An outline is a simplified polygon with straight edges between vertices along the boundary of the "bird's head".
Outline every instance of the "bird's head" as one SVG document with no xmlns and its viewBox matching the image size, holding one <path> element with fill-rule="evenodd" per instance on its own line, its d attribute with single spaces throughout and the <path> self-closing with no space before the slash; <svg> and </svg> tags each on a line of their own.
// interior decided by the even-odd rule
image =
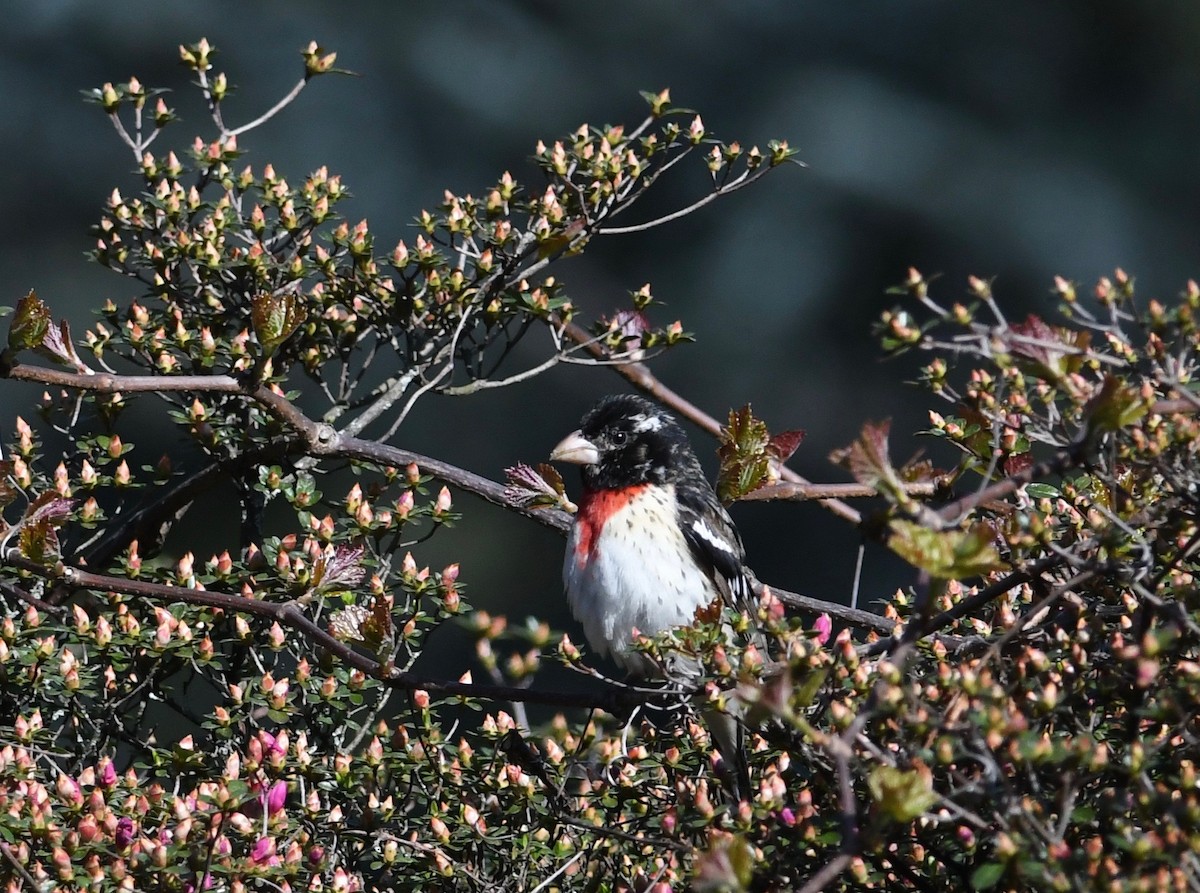
<svg viewBox="0 0 1200 893">
<path fill-rule="evenodd" d="M 592 490 L 619 488 L 644 483 L 667 484 L 686 474 L 704 476 L 683 430 L 671 415 L 650 401 L 633 395 L 615 395 L 604 398 L 585 415 L 578 429 L 562 440 L 550 454 L 551 460 L 580 465 L 585 488 Z"/>
</svg>

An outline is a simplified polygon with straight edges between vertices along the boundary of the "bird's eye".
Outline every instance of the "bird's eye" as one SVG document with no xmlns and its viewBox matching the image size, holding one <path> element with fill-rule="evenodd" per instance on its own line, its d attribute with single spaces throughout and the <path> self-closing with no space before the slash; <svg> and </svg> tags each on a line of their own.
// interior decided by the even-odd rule
<svg viewBox="0 0 1200 893">
<path fill-rule="evenodd" d="M 615 446 L 620 446 L 626 443 L 628 436 L 626 431 L 618 429 L 613 431 L 610 436 L 611 441 Z"/>
</svg>

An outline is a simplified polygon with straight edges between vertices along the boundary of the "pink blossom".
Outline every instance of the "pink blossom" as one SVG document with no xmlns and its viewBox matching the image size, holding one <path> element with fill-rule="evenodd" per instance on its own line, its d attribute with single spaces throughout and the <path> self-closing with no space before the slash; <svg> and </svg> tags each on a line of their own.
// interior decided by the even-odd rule
<svg viewBox="0 0 1200 893">
<path fill-rule="evenodd" d="M 133 820 L 127 816 L 123 816 L 118 820 L 116 829 L 114 835 L 114 841 L 118 849 L 123 849 L 132 843 L 136 830 Z"/>
<path fill-rule="evenodd" d="M 829 614 L 823 613 L 814 622 L 813 629 L 817 634 L 816 639 L 817 643 L 823 645 L 828 641 L 832 633 L 832 622 Z"/>
<path fill-rule="evenodd" d="M 275 850 L 276 846 L 274 838 L 268 837 L 262 837 L 257 840 L 250 854 L 250 859 L 253 863 L 270 867 L 275 867 L 280 864 L 280 860 L 275 854 Z"/>
<path fill-rule="evenodd" d="M 279 780 L 272 786 L 266 794 L 264 799 L 265 805 L 268 815 L 273 815 L 283 809 L 288 793 L 287 783 L 283 780 Z"/>
</svg>

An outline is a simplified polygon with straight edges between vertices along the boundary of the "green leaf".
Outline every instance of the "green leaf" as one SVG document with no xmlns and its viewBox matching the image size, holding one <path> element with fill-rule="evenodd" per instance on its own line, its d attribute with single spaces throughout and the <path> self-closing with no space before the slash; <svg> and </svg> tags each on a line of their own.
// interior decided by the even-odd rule
<svg viewBox="0 0 1200 893">
<path fill-rule="evenodd" d="M 1061 495 L 1061 491 L 1055 486 L 1049 484 L 1036 482 L 1027 485 L 1025 489 L 1027 494 L 1034 499 L 1051 498 L 1056 498 Z"/>
<path fill-rule="evenodd" d="M 932 530 L 910 521 L 898 520 L 892 523 L 888 545 L 900 557 L 938 579 L 960 579 L 977 576 L 999 569 L 1002 565 L 994 540 L 994 531 L 985 524 L 977 524 L 966 530 Z"/>
<path fill-rule="evenodd" d="M 731 893 L 748 889 L 753 876 L 755 865 L 754 851 L 750 844 L 739 835 L 717 840 L 710 849 L 698 856 L 695 863 L 692 889 L 709 893 Z"/>
<path fill-rule="evenodd" d="M 10 350 L 17 351 L 40 347 L 51 324 L 51 315 L 49 309 L 36 295 L 35 291 L 31 290 L 18 302 L 9 330 L 8 345 Z"/>
<path fill-rule="evenodd" d="M 1150 411 L 1150 404 L 1142 396 L 1139 389 L 1129 385 L 1123 385 L 1116 376 L 1107 375 L 1100 390 L 1087 405 L 1086 410 L 1089 423 L 1093 430 L 1116 431 L 1140 421 Z"/>
<path fill-rule="evenodd" d="M 990 889 L 996 885 L 1004 874 L 1006 866 L 1001 863 L 986 863 L 975 870 L 971 876 L 970 883 L 973 890 L 980 891 Z"/>
<path fill-rule="evenodd" d="M 888 766 L 877 766 L 868 777 L 868 787 L 876 804 L 889 816 L 901 823 L 911 822 L 926 812 L 939 799 L 933 788 L 932 772 L 926 766 L 920 765 L 914 769 L 906 770 Z"/>
<path fill-rule="evenodd" d="M 307 311 L 295 294 L 290 293 L 276 294 L 260 293 L 252 300 L 251 315 L 254 332 L 262 347 L 265 356 L 271 356 L 296 330 L 306 319 Z"/>
<path fill-rule="evenodd" d="M 751 408 L 748 404 L 739 409 L 730 411 L 728 425 L 722 429 L 718 454 L 720 465 L 716 490 L 719 498 L 724 502 L 729 503 L 762 486 L 766 481 L 769 469 L 769 454 L 770 436 L 765 424 L 753 416 Z"/>
</svg>

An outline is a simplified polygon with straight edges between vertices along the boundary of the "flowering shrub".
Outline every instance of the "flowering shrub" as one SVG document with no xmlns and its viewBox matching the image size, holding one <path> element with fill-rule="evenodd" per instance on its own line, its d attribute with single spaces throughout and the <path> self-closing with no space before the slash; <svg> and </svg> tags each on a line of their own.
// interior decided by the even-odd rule
<svg viewBox="0 0 1200 893">
<path fill-rule="evenodd" d="M 688 337 L 679 321 L 662 321 L 648 286 L 605 319 L 582 323 L 552 265 L 601 236 L 669 223 L 789 162 L 786 143 L 751 149 L 713 139 L 698 116 L 648 93 L 649 116 L 635 127 L 586 127 L 536 150 L 537 186 L 511 177 L 416 215 L 416 235 L 379 254 L 370 227 L 338 218 L 342 180 L 323 168 L 294 185 L 270 166 L 239 168 L 239 139 L 290 104 L 317 77 L 337 73 L 334 54 L 308 46 L 301 80 L 271 111 L 240 127 L 225 123 L 228 83 L 205 40 L 180 51 L 209 105 L 214 132 L 182 149 L 151 152 L 174 118 L 162 94 L 133 80 L 92 93 L 136 158 L 144 181 L 138 196 L 113 192 L 97 228 L 95 260 L 137 283 L 137 299 L 99 308 L 101 319 L 77 340 L 33 292 L 15 304 L 0 367 L 11 394 L 30 381 L 46 389 L 15 422 L 0 463 L 0 875 L 7 890 L 743 889 L 1188 889 L 1200 882 L 1197 782 L 1200 604 L 1196 595 L 1196 288 L 1139 311 L 1129 277 L 1105 278 L 1087 299 L 1061 281 L 1062 322 L 1008 322 L 985 281 L 971 280 L 969 304 L 942 306 L 914 270 L 879 329 L 886 351 L 928 351 L 923 381 L 944 404 L 929 430 L 962 456 L 951 470 L 891 463 L 886 425 L 866 424 L 861 439 L 835 456 L 858 483 L 824 487 L 805 482 L 783 465 L 801 434 L 772 434 L 745 409 L 718 427 L 655 379 L 643 362 Z M 651 656 L 687 650 L 710 670 L 700 692 L 661 692 L 604 681 L 572 641 L 538 622 L 473 611 L 458 566 L 423 567 L 421 543 L 452 528 L 469 494 L 561 533 L 574 506 L 553 469 L 514 468 L 506 485 L 399 446 L 411 408 L 427 394 L 462 395 L 521 381 L 561 364 L 605 364 L 719 436 L 725 498 L 821 498 L 837 517 L 877 536 L 913 565 L 915 583 L 869 613 L 762 585 L 759 617 L 703 612 L 696 625 L 641 644 Z M 734 803 L 722 788 L 697 704 L 736 697 L 749 706 L 753 797 Z M 614 224 L 671 167 L 694 160 L 712 172 L 712 191 L 659 220 Z M 426 678 L 413 669 L 430 636 L 447 623 L 463 624 L 475 640 L 475 669 L 459 680 Z M 199 495 L 221 482 L 232 490 L 222 552 L 196 556 L 180 519 Z M 182 445 L 159 458 L 140 453 L 128 408 L 147 393 L 178 427 Z M 537 673 L 547 659 L 594 676 L 585 691 L 551 691 Z M 513 370 L 513 347 L 533 332 L 550 333 L 542 359 Z M 765 628 L 768 653 L 728 639 L 753 623 Z M 561 709 L 545 726 L 530 728 L 528 702 Z M 847 498 L 882 496 L 867 518 Z M 626 741 L 620 731 L 631 708 L 641 707 Z"/>
</svg>

